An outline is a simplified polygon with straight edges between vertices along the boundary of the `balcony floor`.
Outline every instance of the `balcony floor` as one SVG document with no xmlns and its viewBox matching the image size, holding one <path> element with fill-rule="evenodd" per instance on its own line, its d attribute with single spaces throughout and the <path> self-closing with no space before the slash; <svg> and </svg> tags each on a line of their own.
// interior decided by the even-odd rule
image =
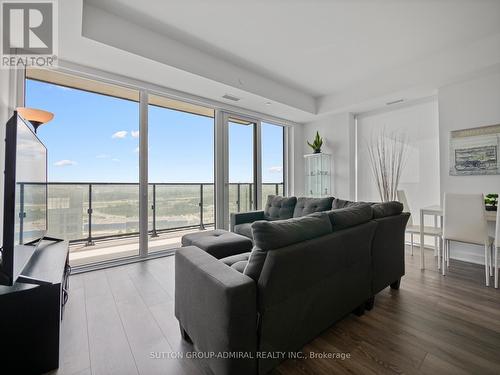
<svg viewBox="0 0 500 375">
<path fill-rule="evenodd" d="M 117 259 L 137 255 L 139 251 L 139 236 L 132 236 L 134 237 L 118 238 L 96 241 L 94 245 L 88 246 L 83 243 L 72 244 L 70 247 L 70 266 L 75 267 L 86 265 L 93 263 Z M 181 243 L 181 239 L 183 235 L 199 231 L 199 229 L 187 229 L 185 230 L 179 230 L 161 233 L 158 237 L 149 237 L 149 252 L 163 251 L 180 247 Z M 213 226 L 207 226 L 206 229 L 209 230 L 213 229 Z"/>
</svg>

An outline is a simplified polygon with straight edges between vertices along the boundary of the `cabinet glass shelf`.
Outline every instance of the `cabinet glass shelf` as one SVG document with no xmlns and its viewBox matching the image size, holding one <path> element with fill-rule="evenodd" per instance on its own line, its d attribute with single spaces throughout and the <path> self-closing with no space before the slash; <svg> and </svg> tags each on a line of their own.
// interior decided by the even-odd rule
<svg viewBox="0 0 500 375">
<path fill-rule="evenodd" d="M 323 197 L 332 195 L 331 186 L 331 154 L 317 153 L 313 154 L 304 155 L 305 161 L 305 195 L 311 197 Z"/>
</svg>

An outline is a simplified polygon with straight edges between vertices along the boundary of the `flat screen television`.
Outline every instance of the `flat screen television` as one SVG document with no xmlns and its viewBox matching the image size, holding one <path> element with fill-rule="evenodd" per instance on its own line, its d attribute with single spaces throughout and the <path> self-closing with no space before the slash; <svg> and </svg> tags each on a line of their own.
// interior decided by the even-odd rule
<svg viewBox="0 0 500 375">
<path fill-rule="evenodd" d="M 35 134 L 31 125 L 15 112 L 6 124 L 5 151 L 3 214 L 3 232 L 0 269 L 0 285 L 13 285 L 25 267 L 36 250 L 38 245 L 45 235 L 47 230 L 47 149 Z"/>
</svg>

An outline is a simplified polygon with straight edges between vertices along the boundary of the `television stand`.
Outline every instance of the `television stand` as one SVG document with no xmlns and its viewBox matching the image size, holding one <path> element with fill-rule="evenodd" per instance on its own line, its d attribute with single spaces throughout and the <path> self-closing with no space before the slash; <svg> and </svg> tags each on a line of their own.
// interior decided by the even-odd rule
<svg viewBox="0 0 500 375">
<path fill-rule="evenodd" d="M 22 274 L 16 279 L 16 283 L 22 283 L 36 285 L 48 285 L 53 284 L 51 283 L 53 282 L 35 278 L 30 276 L 26 276 Z M 44 236 L 42 240 L 42 242 L 44 241 L 48 241 L 56 243 L 62 242 L 65 240 L 48 236 Z"/>
<path fill-rule="evenodd" d="M 16 283 L 20 283 L 36 285 L 50 285 L 53 284 L 49 281 L 42 280 L 27 276 L 21 275 L 19 275 L 16 281 Z"/>
<path fill-rule="evenodd" d="M 57 242 L 55 243 L 65 241 L 62 239 L 48 236 L 44 236 L 42 240 L 43 241 L 48 241 Z"/>
<path fill-rule="evenodd" d="M 1 331 L 0 350 L 2 360 L 0 364 L 0 373 L 38 374 L 48 372 L 59 367 L 59 352 L 60 328 L 64 305 L 68 297 L 68 281 L 69 273 L 68 256 L 69 250 L 67 241 L 54 241 L 50 239 L 41 242 L 17 281 L 12 287 L 0 286 L 0 333 Z"/>
</svg>

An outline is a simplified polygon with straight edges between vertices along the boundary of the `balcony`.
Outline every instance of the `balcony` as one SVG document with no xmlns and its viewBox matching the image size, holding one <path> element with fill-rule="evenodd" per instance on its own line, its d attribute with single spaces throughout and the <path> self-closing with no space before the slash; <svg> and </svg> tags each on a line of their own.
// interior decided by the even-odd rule
<svg viewBox="0 0 500 375">
<path fill-rule="evenodd" d="M 48 235 L 70 241 L 70 263 L 76 266 L 139 254 L 139 183 L 94 183 L 50 182 L 48 186 Z M 148 190 L 149 222 L 148 226 L 149 240 L 149 252 L 167 250 L 179 246 L 182 235 L 194 231 L 210 229 L 214 227 L 214 183 L 151 183 Z M 253 205 L 252 201 L 254 185 L 250 183 L 230 183 L 229 190 L 230 212 L 249 211 Z M 29 201 L 30 184 L 20 184 L 20 192 L 23 197 L 20 212 L 40 209 Z M 263 183 L 262 188 L 263 201 L 270 194 L 283 195 L 283 183 Z M 20 215 L 21 220 L 20 225 L 29 228 L 29 223 L 23 221 L 24 215 Z"/>
</svg>

